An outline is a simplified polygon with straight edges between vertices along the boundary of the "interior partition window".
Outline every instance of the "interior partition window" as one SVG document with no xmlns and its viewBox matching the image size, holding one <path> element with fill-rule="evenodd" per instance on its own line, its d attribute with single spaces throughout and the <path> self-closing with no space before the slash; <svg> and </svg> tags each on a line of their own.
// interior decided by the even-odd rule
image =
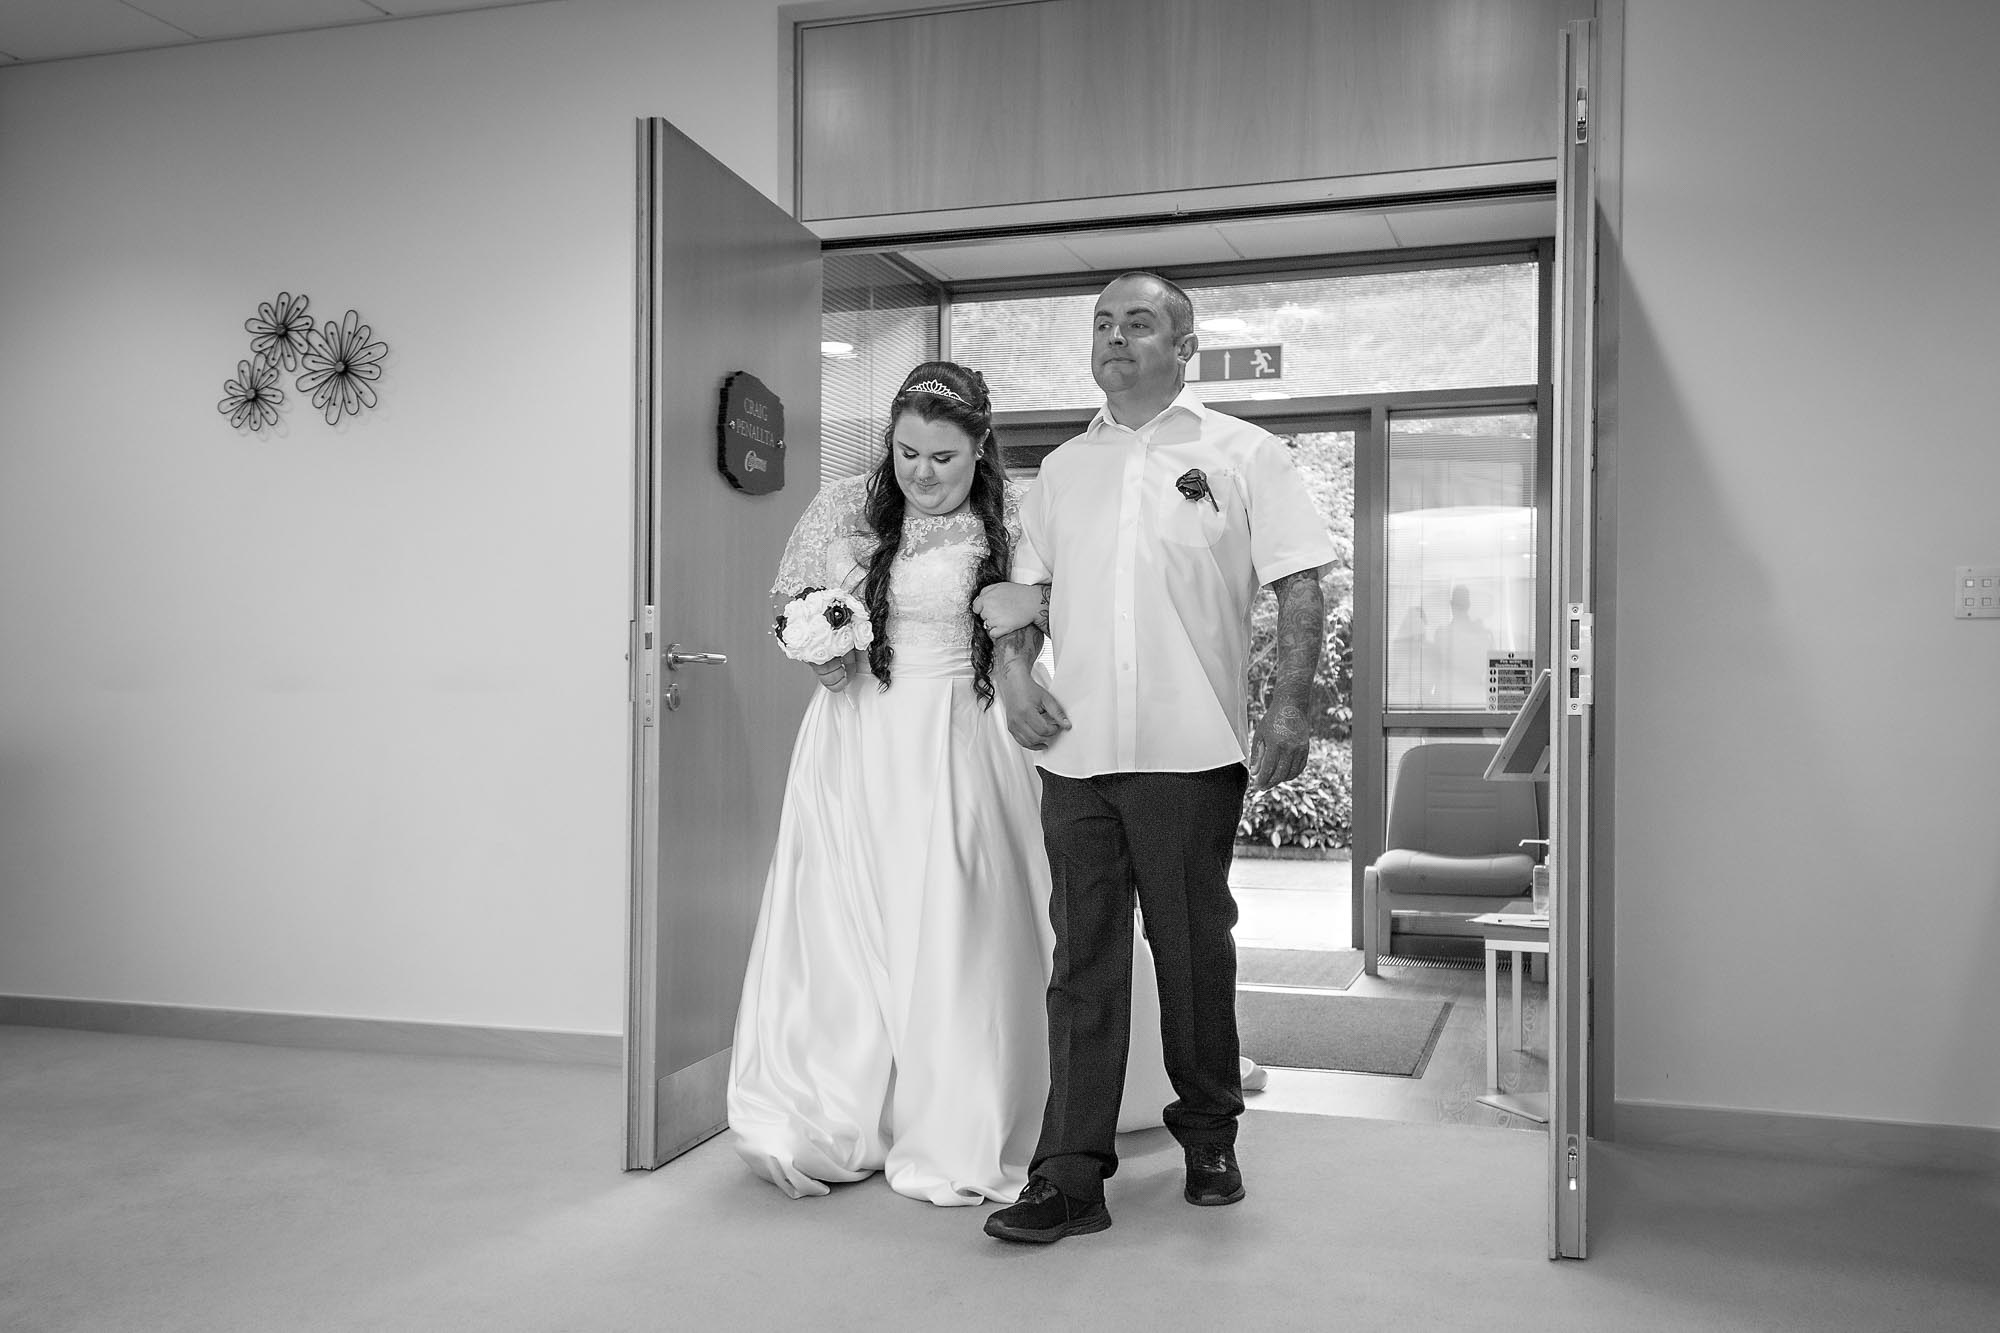
<svg viewBox="0 0 2000 1333">
<path fill-rule="evenodd" d="M 889 402 L 905 375 L 916 364 L 937 358 L 939 345 L 939 294 L 887 259 L 874 254 L 830 254 L 825 256 L 822 319 L 822 482 L 867 472 L 880 460 Z"/>
<path fill-rule="evenodd" d="M 1388 711 L 1510 713 L 1519 707 L 1532 683 L 1537 644 L 1537 439 L 1534 413 L 1393 414 L 1390 418 L 1385 556 L 1385 704 Z"/>
</svg>

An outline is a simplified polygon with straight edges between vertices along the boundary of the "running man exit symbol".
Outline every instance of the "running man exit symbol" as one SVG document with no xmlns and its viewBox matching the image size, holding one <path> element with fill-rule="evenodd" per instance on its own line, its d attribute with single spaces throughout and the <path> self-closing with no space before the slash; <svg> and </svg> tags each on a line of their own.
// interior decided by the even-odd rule
<svg viewBox="0 0 2000 1333">
<path fill-rule="evenodd" d="M 1212 381 L 1274 379 L 1282 377 L 1282 345 L 1258 345 L 1213 349 L 1199 349 L 1195 359 L 1189 363 L 1187 379 L 1191 380 Z"/>
</svg>

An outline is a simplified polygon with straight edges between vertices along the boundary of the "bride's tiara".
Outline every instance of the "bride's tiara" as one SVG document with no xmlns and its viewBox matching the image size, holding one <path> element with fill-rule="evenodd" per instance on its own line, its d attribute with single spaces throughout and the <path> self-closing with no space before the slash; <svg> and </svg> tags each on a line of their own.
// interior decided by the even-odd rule
<svg viewBox="0 0 2000 1333">
<path fill-rule="evenodd" d="M 969 407 L 969 403 L 941 381 L 936 379 L 928 379 L 906 387 L 903 391 L 905 395 L 923 393 L 945 398 Z"/>
</svg>

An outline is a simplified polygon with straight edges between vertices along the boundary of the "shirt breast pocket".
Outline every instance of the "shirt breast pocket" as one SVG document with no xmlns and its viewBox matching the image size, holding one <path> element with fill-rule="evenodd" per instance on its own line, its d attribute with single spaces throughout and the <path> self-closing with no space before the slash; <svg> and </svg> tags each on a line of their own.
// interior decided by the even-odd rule
<svg viewBox="0 0 2000 1333">
<path fill-rule="evenodd" d="M 1233 509 L 1241 509 L 1236 478 L 1230 472 L 1205 473 L 1199 482 L 1185 478 L 1168 481 L 1155 497 L 1155 526 L 1162 539 L 1175 545 L 1206 548 L 1215 546 L 1228 530 Z"/>
</svg>

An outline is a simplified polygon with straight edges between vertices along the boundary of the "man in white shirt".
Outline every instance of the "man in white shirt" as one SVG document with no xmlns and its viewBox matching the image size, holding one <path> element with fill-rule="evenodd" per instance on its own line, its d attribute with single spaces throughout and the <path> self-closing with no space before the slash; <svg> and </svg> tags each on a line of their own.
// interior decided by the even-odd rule
<svg viewBox="0 0 2000 1333">
<path fill-rule="evenodd" d="M 1013 583 L 985 589 L 976 607 L 997 641 L 995 680 L 1015 739 L 1040 753 L 1056 944 L 1048 998 L 1052 1085 L 1029 1183 L 1018 1202 L 989 1216 L 985 1230 L 1001 1239 L 1048 1242 L 1109 1227 L 1102 1182 L 1116 1171 L 1115 1135 L 1128 1041 L 1133 902 L 1136 895 L 1158 970 L 1166 1066 L 1178 1095 L 1163 1116 L 1187 1155 L 1186 1201 L 1221 1206 L 1245 1197 L 1233 1146 L 1242 1105 L 1235 1012 L 1234 905 L 1227 879 L 1245 784 L 1276 785 L 1300 774 L 1308 756 L 1310 689 L 1325 630 L 1319 571 L 1336 554 L 1281 441 L 1260 428 L 1209 410 L 1184 386 L 1185 364 L 1198 347 L 1187 293 L 1153 274 L 1127 273 L 1106 287 L 1094 311 L 1092 372 L 1107 401 L 1086 431 L 1049 454 L 1022 506 L 1022 539 L 1013 557 Z M 1279 595 L 1279 666 L 1271 697 L 1253 738 L 1247 734 L 1246 681 L 1252 601 L 1266 583 Z M 1055 683 L 1046 690 L 1029 671 L 1046 632 L 1055 644 Z"/>
</svg>

